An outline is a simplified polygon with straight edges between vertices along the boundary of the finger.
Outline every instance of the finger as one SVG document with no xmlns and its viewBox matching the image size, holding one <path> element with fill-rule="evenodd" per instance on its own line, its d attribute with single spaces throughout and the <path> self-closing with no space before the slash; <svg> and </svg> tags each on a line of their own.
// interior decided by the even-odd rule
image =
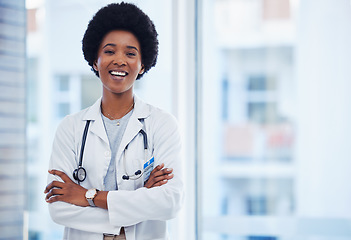
<svg viewBox="0 0 351 240">
<path fill-rule="evenodd" d="M 160 173 L 161 169 L 162 166 L 159 165 L 153 169 L 150 174 L 149 179 L 153 179 L 155 177 L 162 175 L 162 173 Z"/>
<path fill-rule="evenodd" d="M 157 177 L 153 179 L 153 183 L 161 182 L 161 181 L 173 179 L 172 178 L 175 176 L 172 174 L 168 175 L 164 175 Z"/>
<path fill-rule="evenodd" d="M 173 178 L 175 176 L 172 174 L 168 174 L 170 175 L 162 175 L 158 177 L 150 178 L 145 185 L 145 187 L 149 188 L 154 186 L 158 183 L 166 180 L 167 181 Z"/>
<path fill-rule="evenodd" d="M 165 175 L 168 175 L 172 173 L 173 171 L 173 169 L 171 168 L 165 168 L 167 169 L 163 169 L 156 172 L 151 176 L 153 177 L 157 177 Z"/>
<path fill-rule="evenodd" d="M 164 167 L 164 163 L 160 164 L 162 165 L 157 165 L 151 172 L 151 174 L 153 174 L 158 171 L 162 169 Z"/>
<path fill-rule="evenodd" d="M 64 172 L 57 170 L 52 169 L 54 170 L 49 170 L 49 173 L 55 175 L 59 176 L 64 182 L 70 182 L 71 180 Z"/>
<path fill-rule="evenodd" d="M 162 170 L 164 174 L 171 174 L 173 172 L 173 168 L 166 168 Z"/>
<path fill-rule="evenodd" d="M 157 186 L 163 185 L 164 184 L 168 181 L 167 179 L 163 179 L 162 181 L 155 182 L 155 181 L 154 179 L 150 180 L 150 178 L 145 185 L 146 188 L 151 188 Z"/>
<path fill-rule="evenodd" d="M 59 195 L 63 195 L 63 191 L 64 190 L 60 189 L 54 188 L 56 189 L 51 189 L 48 193 L 45 198 L 47 200 L 51 198 L 52 196 Z"/>
<path fill-rule="evenodd" d="M 64 183 L 57 181 L 52 181 L 51 183 L 47 185 L 44 191 L 44 193 L 50 192 L 49 191 L 53 188 L 63 188 L 64 184 Z"/>
<path fill-rule="evenodd" d="M 150 175 L 152 174 L 150 174 L 149 178 L 146 182 L 144 186 L 148 188 L 151 188 L 155 182 L 155 174 Z"/>
<path fill-rule="evenodd" d="M 163 175 L 167 174 L 171 174 L 173 171 L 173 169 L 171 168 L 165 168 L 159 171 L 162 172 Z"/>
<path fill-rule="evenodd" d="M 163 185 L 167 183 L 169 181 L 167 180 L 162 180 L 164 181 L 160 181 L 152 185 L 152 187 L 162 186 Z"/>
<path fill-rule="evenodd" d="M 174 175 L 172 174 L 168 174 L 170 175 L 164 175 L 154 178 L 154 182 L 156 182 L 161 181 L 166 179 L 167 180 L 172 179 Z"/>
<path fill-rule="evenodd" d="M 62 195 L 57 195 L 53 196 L 48 199 L 46 199 L 47 204 L 48 203 L 51 203 L 59 201 L 63 201 L 60 199 L 62 199 Z"/>
<path fill-rule="evenodd" d="M 156 171 L 153 173 L 151 173 L 152 175 L 156 177 L 159 176 L 172 173 L 173 171 L 173 169 L 171 168 L 164 168 L 166 169 L 161 169 Z"/>
<path fill-rule="evenodd" d="M 172 168 L 168 168 L 162 169 L 164 167 L 164 163 L 158 165 L 151 171 L 149 179 L 146 182 L 144 186 L 147 188 L 151 188 L 156 182 L 169 178 L 170 179 L 174 176 L 165 178 L 160 178 L 156 180 L 155 179 L 155 178 L 160 177 L 164 175 L 168 175 L 172 173 L 173 169 Z"/>
</svg>

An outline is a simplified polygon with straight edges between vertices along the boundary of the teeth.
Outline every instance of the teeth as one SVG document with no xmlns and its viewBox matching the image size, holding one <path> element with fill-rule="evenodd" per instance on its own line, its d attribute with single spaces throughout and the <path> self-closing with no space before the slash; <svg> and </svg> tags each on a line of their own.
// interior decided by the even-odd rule
<svg viewBox="0 0 351 240">
<path fill-rule="evenodd" d="M 122 76 L 123 77 L 127 75 L 127 73 L 126 72 L 122 72 L 112 71 L 110 73 L 113 75 L 118 76 Z"/>
</svg>

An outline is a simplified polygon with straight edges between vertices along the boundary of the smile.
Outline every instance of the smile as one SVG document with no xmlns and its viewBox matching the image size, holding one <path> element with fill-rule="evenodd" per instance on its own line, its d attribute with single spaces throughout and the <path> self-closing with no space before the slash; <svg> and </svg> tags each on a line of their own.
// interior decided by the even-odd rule
<svg viewBox="0 0 351 240">
<path fill-rule="evenodd" d="M 114 76 L 123 77 L 127 76 L 128 74 L 129 73 L 125 72 L 120 71 L 122 72 L 118 71 L 110 71 L 110 74 Z"/>
</svg>

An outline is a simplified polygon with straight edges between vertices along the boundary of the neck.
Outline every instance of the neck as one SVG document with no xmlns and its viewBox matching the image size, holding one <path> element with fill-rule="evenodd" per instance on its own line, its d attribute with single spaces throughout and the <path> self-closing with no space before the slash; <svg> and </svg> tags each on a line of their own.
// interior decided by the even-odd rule
<svg viewBox="0 0 351 240">
<path fill-rule="evenodd" d="M 125 115 L 132 109 L 133 109 L 134 97 L 132 92 L 128 92 L 123 94 L 113 94 L 109 93 L 103 93 L 103 95 L 101 103 L 101 108 L 102 114 L 106 117 L 110 119 L 117 119 L 121 118 Z"/>
</svg>

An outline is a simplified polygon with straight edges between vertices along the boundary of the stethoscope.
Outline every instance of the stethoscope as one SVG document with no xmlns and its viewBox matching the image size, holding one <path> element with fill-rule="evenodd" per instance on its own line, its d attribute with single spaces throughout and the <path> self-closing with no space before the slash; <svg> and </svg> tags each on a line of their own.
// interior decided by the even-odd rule
<svg viewBox="0 0 351 240">
<path fill-rule="evenodd" d="M 126 167 L 126 154 L 128 147 L 129 144 L 125 147 L 123 159 L 124 167 L 124 169 L 126 174 L 122 176 L 122 179 L 125 180 L 136 180 L 140 178 L 143 174 L 144 173 L 144 169 L 140 170 L 140 169 L 136 171 L 133 175 L 128 175 L 128 173 Z M 144 163 L 146 162 L 147 158 L 147 148 L 148 150 L 147 137 L 146 132 L 142 129 L 138 132 L 141 133 L 143 135 L 144 151 Z"/>
<path fill-rule="evenodd" d="M 78 168 L 73 171 L 73 177 L 78 183 L 79 184 L 85 180 L 87 175 L 87 173 L 84 167 L 82 166 L 84 149 L 88 130 L 90 124 L 90 120 L 87 120 L 83 134 L 80 155 L 79 163 Z M 126 174 L 122 176 L 123 181 L 124 180 L 136 180 L 140 178 L 143 174 L 144 173 L 144 169 L 143 168 L 136 171 L 133 175 L 129 175 L 126 168 L 126 154 L 128 147 L 129 144 L 125 147 L 123 157 L 124 169 Z M 144 162 L 146 162 L 147 156 L 147 151 L 148 147 L 147 140 L 147 136 L 146 132 L 142 129 L 137 134 L 141 133 L 143 137 L 144 151 Z"/>
</svg>

